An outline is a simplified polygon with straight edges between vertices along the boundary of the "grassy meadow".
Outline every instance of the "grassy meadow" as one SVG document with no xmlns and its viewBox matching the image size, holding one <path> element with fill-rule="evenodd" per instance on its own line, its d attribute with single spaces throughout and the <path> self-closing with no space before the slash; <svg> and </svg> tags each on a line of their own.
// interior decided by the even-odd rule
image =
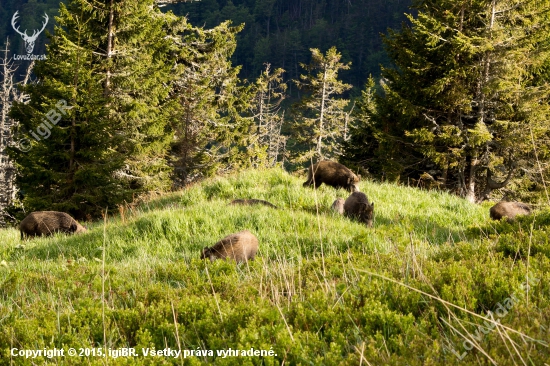
<svg viewBox="0 0 550 366">
<path fill-rule="evenodd" d="M 204 364 L 231 365 L 550 365 L 550 250 L 549 239 L 550 211 L 542 210 L 511 223 L 490 221 L 488 211 L 491 204 L 475 205 L 448 194 L 385 183 L 360 182 L 360 188 L 376 206 L 373 229 L 333 213 L 329 208 L 336 197 L 347 197 L 347 192 L 323 186 L 317 190 L 301 187 L 304 180 L 278 169 L 264 171 L 252 170 L 235 175 L 210 179 L 181 191 L 149 199 L 139 205 L 108 209 L 105 220 L 88 224 L 88 233 L 74 236 L 59 235 L 22 242 L 15 228 L 0 231 L 0 365 L 147 365 L 158 364 L 195 365 Z M 260 247 L 256 260 L 238 265 L 232 262 L 199 260 L 200 251 L 226 235 L 246 229 L 258 236 Z M 66 356 L 69 347 L 107 351 L 132 347 L 139 355 L 126 357 Z M 27 358 L 13 354 L 13 350 L 38 350 L 64 348 L 65 356 Z M 231 206 L 227 203 L 236 198 L 261 198 L 279 206 L 278 210 L 262 206 Z M 273 350 L 268 356 L 217 356 L 217 350 Z M 143 355 L 142 349 L 164 349 L 194 351 L 174 357 Z"/>
</svg>

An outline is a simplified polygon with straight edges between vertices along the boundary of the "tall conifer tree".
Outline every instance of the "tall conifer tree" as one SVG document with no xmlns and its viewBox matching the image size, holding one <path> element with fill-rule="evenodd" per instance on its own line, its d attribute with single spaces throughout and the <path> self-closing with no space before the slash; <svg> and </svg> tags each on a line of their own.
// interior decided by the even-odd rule
<svg viewBox="0 0 550 366">
<path fill-rule="evenodd" d="M 231 170 L 237 167 L 248 166 L 255 152 L 247 148 L 252 122 L 241 115 L 247 106 L 248 89 L 239 85 L 238 74 L 241 68 L 232 66 L 231 58 L 236 46 L 236 34 L 241 31 L 244 25 L 232 27 L 230 22 L 225 22 L 209 30 L 190 26 L 184 33 L 183 43 L 177 43 L 177 54 L 176 65 L 171 82 L 171 98 L 174 106 L 171 112 L 171 125 L 175 133 L 171 154 L 175 185 L 179 186 L 202 177 Z"/>
<path fill-rule="evenodd" d="M 375 152 L 385 174 L 395 177 L 405 174 L 418 175 L 425 171 L 432 171 L 448 187 L 458 192 L 470 201 L 478 201 L 487 198 L 493 190 L 506 186 L 516 177 L 525 178 L 525 172 L 531 170 L 534 161 L 533 148 L 542 148 L 550 130 L 546 122 L 550 114 L 548 106 L 548 80 L 536 82 L 534 76 L 548 60 L 549 13 L 550 1 L 529 0 L 447 0 L 443 1 L 417 1 L 418 17 L 409 16 L 411 26 L 406 25 L 398 32 L 391 32 L 385 40 L 389 54 L 397 67 L 383 70 L 383 96 L 377 98 L 377 107 L 371 110 L 370 119 L 364 129 L 371 130 L 378 144 Z"/>
<path fill-rule="evenodd" d="M 296 118 L 294 124 L 296 141 L 306 146 L 307 150 L 298 157 L 297 161 L 306 161 L 312 158 L 316 161 L 335 157 L 341 154 L 341 149 L 344 133 L 344 108 L 348 105 L 349 100 L 338 98 L 341 94 L 350 89 L 351 85 L 338 80 L 338 71 L 350 69 L 350 65 L 340 62 L 342 56 L 333 46 L 324 55 L 317 49 L 311 49 L 312 59 L 309 65 L 300 65 L 307 71 L 307 75 L 300 75 L 300 80 L 294 80 L 298 87 L 306 93 L 296 108 Z"/>
<path fill-rule="evenodd" d="M 25 90 L 30 96 L 29 104 L 15 103 L 11 113 L 12 117 L 20 121 L 32 141 L 32 148 L 29 152 L 13 151 L 19 170 L 18 184 L 25 196 L 25 203 L 29 209 L 47 209 L 67 211 L 79 217 L 96 216 L 104 209 L 132 199 L 135 194 L 147 189 L 162 189 L 168 186 L 169 171 L 165 158 L 171 136 L 168 130 L 168 113 L 164 103 L 168 95 L 166 84 L 170 76 L 169 50 L 172 43 L 166 32 L 167 25 L 173 26 L 177 21 L 161 13 L 152 0 L 103 0 L 92 3 L 81 0 L 70 0 L 66 6 L 62 4 L 55 31 L 48 49 L 48 59 L 37 63 L 35 70 L 37 83 L 27 86 Z"/>
</svg>

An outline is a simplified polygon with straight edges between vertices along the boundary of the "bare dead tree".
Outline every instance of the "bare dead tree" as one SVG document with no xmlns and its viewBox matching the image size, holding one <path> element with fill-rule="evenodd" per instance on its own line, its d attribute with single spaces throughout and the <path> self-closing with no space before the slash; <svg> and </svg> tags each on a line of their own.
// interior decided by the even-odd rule
<svg viewBox="0 0 550 366">
<path fill-rule="evenodd" d="M 0 57 L 0 71 L 1 75 L 0 98 L 0 226 L 6 226 L 6 219 L 9 215 L 5 211 L 6 208 L 13 204 L 16 196 L 17 189 L 15 185 L 16 169 L 13 163 L 7 153 L 7 147 L 14 145 L 14 140 L 13 130 L 16 126 L 17 122 L 8 117 L 8 113 L 14 101 L 21 102 L 27 102 L 28 96 L 20 91 L 14 81 L 13 77 L 17 69 L 14 65 L 12 58 L 8 58 L 9 48 L 9 38 L 5 43 L 5 47 L 3 51 L 3 57 Z M 25 78 L 20 82 L 23 86 L 29 82 L 34 62 L 31 62 L 26 71 Z"/>
<path fill-rule="evenodd" d="M 277 118 L 273 118 L 270 122 L 269 136 L 268 153 L 268 159 L 270 166 L 275 166 L 279 159 L 286 146 L 287 136 L 285 136 L 281 133 L 282 127 L 284 120 L 284 113 L 283 111 L 281 115 L 277 114 Z"/>
<path fill-rule="evenodd" d="M 286 136 L 282 135 L 281 131 L 284 120 L 284 112 L 281 114 L 281 103 L 285 99 L 287 86 L 282 80 L 283 69 L 277 69 L 272 72 L 270 63 L 266 63 L 265 68 L 255 85 L 255 93 L 254 100 L 251 107 L 253 113 L 252 118 L 256 121 L 257 133 L 256 140 L 258 144 L 267 147 L 267 158 L 266 164 L 269 168 L 275 166 L 280 156 L 280 150 L 283 149 L 286 143 Z"/>
<path fill-rule="evenodd" d="M 343 129 L 343 137 L 344 141 L 349 141 L 351 137 L 351 134 L 349 134 L 350 125 L 352 125 L 350 119 L 353 119 L 352 115 L 355 107 L 355 101 L 354 101 L 351 108 L 348 112 L 343 112 L 344 116 L 344 121 L 345 121 Z"/>
</svg>

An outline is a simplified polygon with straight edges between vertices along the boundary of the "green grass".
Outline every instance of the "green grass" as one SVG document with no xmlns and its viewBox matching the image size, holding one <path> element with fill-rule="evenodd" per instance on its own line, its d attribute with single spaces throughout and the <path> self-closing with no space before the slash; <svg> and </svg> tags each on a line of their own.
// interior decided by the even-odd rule
<svg viewBox="0 0 550 366">
<path fill-rule="evenodd" d="M 185 190 L 159 197 L 134 207 L 127 207 L 122 219 L 117 208 L 109 210 L 106 221 L 89 224 L 89 233 L 73 236 L 57 236 L 21 242 L 15 229 L 0 230 L 0 355 L 0 364 L 32 364 L 33 360 L 10 357 L 10 348 L 30 349 L 70 347 L 137 348 L 148 347 L 195 350 L 240 349 L 271 349 L 278 354 L 273 357 L 190 357 L 182 359 L 66 357 L 48 361 L 60 364 L 232 364 L 374 365 L 475 364 L 544 364 L 550 353 L 546 344 L 521 339 L 512 329 L 536 340 L 549 340 L 550 305 L 548 228 L 550 213 L 545 212 L 510 223 L 488 221 L 488 204 L 478 206 L 444 193 L 394 185 L 361 181 L 360 188 L 376 206 L 373 229 L 333 213 L 329 207 L 337 197 L 347 197 L 347 192 L 323 186 L 317 190 L 301 187 L 304 180 L 275 169 L 266 171 L 253 170 L 227 177 L 210 179 Z M 261 243 L 257 259 L 247 264 L 199 261 L 200 251 L 226 235 L 246 229 L 254 233 Z M 443 301 L 483 316 L 514 293 L 520 299 L 500 321 L 507 326 L 484 335 L 460 360 L 452 351 L 463 354 L 465 337 L 472 337 L 482 320 Z M 279 206 L 278 210 L 262 206 L 231 206 L 227 203 L 236 198 L 261 198 Z M 540 281 L 526 292 L 521 287 L 527 275 Z"/>
</svg>

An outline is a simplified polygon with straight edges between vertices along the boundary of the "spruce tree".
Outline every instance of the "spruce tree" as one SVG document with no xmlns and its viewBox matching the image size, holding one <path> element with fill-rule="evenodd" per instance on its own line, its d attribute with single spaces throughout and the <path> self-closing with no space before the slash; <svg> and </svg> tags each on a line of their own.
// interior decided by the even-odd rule
<svg viewBox="0 0 550 366">
<path fill-rule="evenodd" d="M 54 33 L 49 44 L 47 60 L 38 62 L 35 69 L 37 82 L 24 88 L 30 96 L 29 104 L 15 103 L 10 114 L 27 130 L 33 146 L 29 152 L 13 151 L 19 172 L 18 184 L 25 197 L 24 204 L 31 210 L 44 209 L 66 211 L 80 217 L 98 216 L 102 210 L 132 199 L 145 190 L 166 188 L 169 184 L 169 170 L 165 158 L 171 136 L 168 126 L 169 114 L 165 104 L 169 91 L 166 85 L 170 77 L 171 64 L 169 58 L 172 43 L 166 29 L 170 21 L 154 4 L 154 0 L 105 0 L 92 3 L 81 0 L 70 0 L 66 6 L 62 4 Z"/>
<path fill-rule="evenodd" d="M 243 25 L 234 27 L 228 21 L 208 30 L 191 26 L 184 34 L 183 42 L 178 47 L 176 65 L 171 83 L 171 98 L 174 108 L 171 113 L 172 127 L 175 132 L 175 139 L 172 144 L 171 157 L 174 170 L 174 185 L 180 186 L 202 177 L 224 172 L 240 167 L 250 166 L 257 152 L 248 147 L 254 145 L 250 142 L 252 121 L 244 117 L 244 111 L 248 108 L 249 89 L 240 85 L 238 75 L 240 68 L 232 66 L 230 59 L 236 47 L 236 34 L 243 29 Z"/>
<path fill-rule="evenodd" d="M 350 137 L 344 143 L 344 154 L 340 160 L 344 164 L 349 167 L 352 167 L 358 170 L 362 168 L 363 172 L 368 174 L 370 169 L 376 172 L 383 171 L 376 156 L 376 153 L 380 146 L 375 136 L 376 131 L 372 123 L 371 117 L 376 111 L 376 104 L 375 99 L 376 95 L 375 80 L 370 75 L 364 88 L 361 92 L 361 96 L 356 101 L 356 107 L 351 115 L 355 124 L 350 125 Z"/>
<path fill-rule="evenodd" d="M 351 85 L 344 83 L 338 79 L 339 70 L 346 70 L 350 68 L 350 64 L 340 63 L 341 55 L 334 46 L 324 55 L 317 49 L 311 49 L 312 59 L 309 65 L 300 64 L 307 71 L 307 75 L 300 75 L 300 80 L 293 80 L 299 89 L 306 93 L 299 104 L 295 106 L 296 114 L 294 124 L 294 138 L 300 144 L 305 146 L 305 150 L 299 154 L 296 161 L 322 160 L 339 156 L 342 152 L 342 145 L 344 133 L 344 110 L 350 100 L 337 98 L 341 94 L 350 89 Z"/>
<path fill-rule="evenodd" d="M 377 141 L 376 157 L 382 164 L 381 170 L 394 178 L 408 176 L 418 177 L 422 172 L 430 172 L 446 186 L 473 202 L 488 198 L 493 190 L 505 187 L 516 178 L 525 179 L 525 172 L 533 169 L 533 148 L 541 148 L 548 133 L 547 121 L 549 117 L 547 80 L 535 85 L 534 75 L 548 59 L 549 1 L 494 0 L 489 2 L 480 0 L 447 0 L 442 1 L 417 1 L 418 17 L 409 16 L 411 25 L 404 25 L 400 32 L 391 31 L 385 40 L 389 55 L 397 67 L 383 69 L 382 86 L 385 94 L 376 98 L 377 107 L 370 115 L 369 127 Z"/>
</svg>

